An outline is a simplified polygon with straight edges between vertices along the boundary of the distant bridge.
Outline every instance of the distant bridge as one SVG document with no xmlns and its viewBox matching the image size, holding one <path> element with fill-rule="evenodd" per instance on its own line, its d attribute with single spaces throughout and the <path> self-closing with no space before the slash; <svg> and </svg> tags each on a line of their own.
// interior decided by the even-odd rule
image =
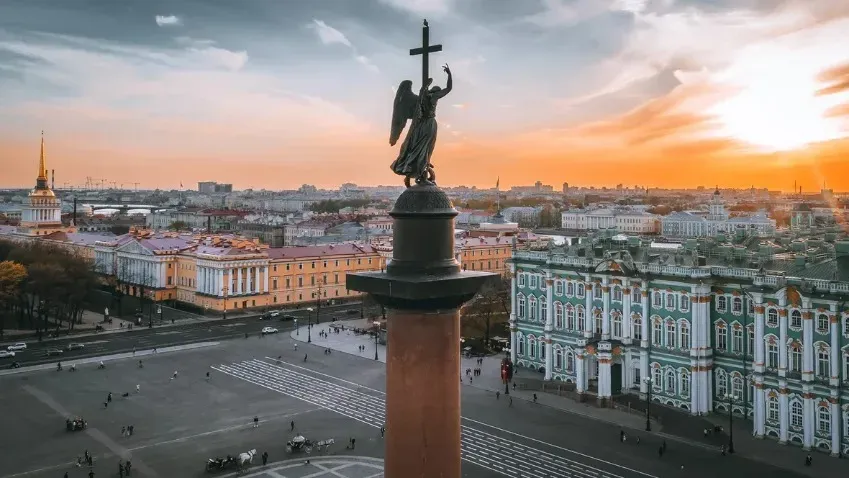
<svg viewBox="0 0 849 478">
<path fill-rule="evenodd" d="M 143 210 L 154 211 L 166 208 L 162 206 L 158 206 L 142 204 L 83 204 L 81 205 L 89 207 L 94 211 L 103 210 L 107 209 L 112 210 L 117 210 L 125 213 L 131 210 Z"/>
</svg>

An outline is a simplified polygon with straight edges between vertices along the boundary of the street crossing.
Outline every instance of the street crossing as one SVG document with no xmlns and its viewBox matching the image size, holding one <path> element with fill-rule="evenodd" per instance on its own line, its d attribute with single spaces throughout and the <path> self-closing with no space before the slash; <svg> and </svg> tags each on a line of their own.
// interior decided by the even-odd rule
<svg viewBox="0 0 849 478">
<path fill-rule="evenodd" d="M 473 426 L 461 425 L 461 448 L 463 460 L 494 472 L 511 477 L 533 477 L 622 478 L 656 478 L 651 475 L 559 447 L 538 442 L 532 446 L 494 434 L 495 429 L 489 429 L 485 424 L 477 423 Z M 279 363 L 254 359 L 211 367 L 216 371 L 323 408 L 376 428 L 385 425 L 385 399 L 382 392 L 364 387 L 358 387 L 353 383 L 318 373 L 303 373 L 308 369 L 285 362 Z M 323 375 L 336 381 L 327 380 L 316 375 Z M 539 445 L 554 451 L 542 450 Z"/>
</svg>

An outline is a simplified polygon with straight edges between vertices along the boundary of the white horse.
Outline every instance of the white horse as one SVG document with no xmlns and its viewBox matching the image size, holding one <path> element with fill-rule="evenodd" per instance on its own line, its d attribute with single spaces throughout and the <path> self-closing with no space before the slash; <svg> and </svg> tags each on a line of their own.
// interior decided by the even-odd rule
<svg viewBox="0 0 849 478">
<path fill-rule="evenodd" d="M 246 466 L 251 464 L 253 458 L 256 454 L 256 448 L 249 451 L 242 453 L 238 456 L 238 465 L 240 469 Z"/>
</svg>

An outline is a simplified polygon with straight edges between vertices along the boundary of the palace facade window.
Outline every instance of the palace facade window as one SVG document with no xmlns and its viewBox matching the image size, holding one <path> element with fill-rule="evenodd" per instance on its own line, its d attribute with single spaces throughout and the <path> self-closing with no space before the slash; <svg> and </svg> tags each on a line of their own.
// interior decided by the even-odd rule
<svg viewBox="0 0 849 478">
<path fill-rule="evenodd" d="M 722 370 L 717 370 L 715 381 L 716 387 L 716 393 L 717 397 L 722 398 L 727 394 L 727 376 Z"/>
<path fill-rule="evenodd" d="M 727 309 L 727 299 L 725 296 L 721 295 L 716 297 L 716 307 L 717 311 L 721 312 L 725 312 Z"/>
<path fill-rule="evenodd" d="M 801 328 L 802 326 L 802 316 L 800 311 L 798 310 L 792 310 L 791 313 L 790 327 L 795 328 Z"/>
<path fill-rule="evenodd" d="M 716 330 L 716 348 L 723 351 L 727 351 L 727 329 L 724 324 L 720 324 Z"/>
<path fill-rule="evenodd" d="M 614 338 L 618 338 L 622 337 L 622 319 L 621 314 L 614 312 L 612 315 L 612 321 L 613 325 L 612 329 L 612 334 Z"/>
<path fill-rule="evenodd" d="M 790 411 L 790 423 L 792 427 L 797 428 L 802 428 L 804 421 L 803 406 L 801 402 L 796 400 L 791 402 Z"/>
<path fill-rule="evenodd" d="M 563 295 L 563 281 L 559 280 L 558 279 L 555 283 L 555 294 L 558 295 Z"/>
<path fill-rule="evenodd" d="M 579 298 L 583 298 L 585 294 L 585 285 L 582 283 L 578 283 L 576 287 L 576 296 Z"/>
<path fill-rule="evenodd" d="M 585 311 L 583 306 L 579 305 L 576 309 L 577 319 L 577 327 L 575 327 L 579 330 L 583 330 L 585 325 Z"/>
<path fill-rule="evenodd" d="M 554 303 L 555 309 L 555 326 L 558 330 L 563 328 L 563 305 L 559 302 Z"/>
<path fill-rule="evenodd" d="M 825 314 L 819 314 L 817 318 L 817 331 L 823 334 L 828 332 L 829 328 L 829 317 Z"/>
<path fill-rule="evenodd" d="M 767 420 L 776 422 L 779 421 L 779 402 L 777 398 L 773 396 L 770 396 L 767 401 Z"/>
<path fill-rule="evenodd" d="M 690 299 L 688 295 L 686 294 L 682 294 L 680 300 L 680 308 L 682 311 L 686 311 L 689 309 L 690 305 Z"/>
<path fill-rule="evenodd" d="M 617 301 L 622 301 L 622 289 L 618 286 L 614 286 L 612 296 L 612 300 Z"/>
<path fill-rule="evenodd" d="M 818 407 L 817 420 L 817 432 L 824 434 L 829 434 L 831 427 L 831 414 L 829 408 L 825 406 Z"/>
<path fill-rule="evenodd" d="M 660 293 L 659 292 L 655 292 L 654 294 L 653 292 L 653 307 L 662 307 L 662 297 Z"/>
<path fill-rule="evenodd" d="M 632 317 L 632 337 L 636 340 L 642 340 L 642 318 L 638 316 Z"/>
<path fill-rule="evenodd" d="M 742 313 L 742 307 L 743 309 L 742 299 L 739 297 L 734 297 L 732 300 L 732 312 L 736 314 L 738 314 Z"/>
<path fill-rule="evenodd" d="M 566 330 L 576 330 L 575 317 L 575 310 L 569 303 L 566 308 Z"/>
<path fill-rule="evenodd" d="M 524 318 L 526 317 L 525 312 L 526 314 L 526 302 L 524 296 L 520 295 L 517 298 L 517 313 L 519 317 L 520 318 Z"/>
<path fill-rule="evenodd" d="M 537 302 L 535 296 L 530 296 L 528 300 L 528 307 L 529 317 L 528 315 L 529 320 L 536 320 L 537 314 Z"/>
<path fill-rule="evenodd" d="M 641 292 L 639 287 L 634 287 L 632 290 L 632 295 L 631 299 L 633 303 L 640 303 L 641 301 Z"/>
<path fill-rule="evenodd" d="M 601 299 L 602 297 L 603 292 L 600 284 L 595 284 L 593 290 L 593 297 L 596 299 Z"/>
<path fill-rule="evenodd" d="M 680 379 L 680 395 L 685 396 L 689 396 L 690 392 L 690 373 L 682 369 Z"/>
<path fill-rule="evenodd" d="M 526 283 L 526 274 L 524 273 L 520 273 L 518 274 L 517 275 L 518 281 L 518 286 L 520 287 L 524 287 Z"/>
<path fill-rule="evenodd" d="M 539 302 L 540 302 L 540 321 L 545 322 L 547 319 L 547 313 L 548 313 L 546 300 L 541 298 Z"/>
<path fill-rule="evenodd" d="M 574 355 L 571 351 L 567 351 L 566 354 L 566 369 L 569 373 L 574 371 Z"/>
<path fill-rule="evenodd" d="M 665 345 L 668 347 L 676 347 L 676 332 L 675 323 L 671 320 L 666 323 L 666 341 Z"/>
<path fill-rule="evenodd" d="M 676 378 L 675 374 L 673 370 L 668 370 L 666 374 L 665 389 L 666 393 L 670 395 L 674 395 L 676 390 Z"/>
<path fill-rule="evenodd" d="M 662 322 L 658 319 L 653 322 L 653 332 L 652 341 L 655 346 L 659 346 L 662 345 L 663 334 L 662 331 Z"/>
<path fill-rule="evenodd" d="M 771 308 L 767 310 L 766 325 L 772 328 L 778 327 L 778 312 L 775 308 Z"/>
<path fill-rule="evenodd" d="M 823 378 L 828 378 L 830 375 L 830 351 L 828 347 L 823 346 L 818 349 L 817 354 L 817 365 L 816 376 Z"/>
<path fill-rule="evenodd" d="M 574 291 L 575 287 L 573 282 L 569 281 L 571 282 L 567 282 L 566 289 L 566 295 L 570 297 L 574 295 Z"/>
<path fill-rule="evenodd" d="M 766 368 L 777 368 L 779 364 L 779 353 L 777 344 L 773 341 L 767 339 L 766 344 Z"/>
<path fill-rule="evenodd" d="M 690 337 L 689 324 L 686 320 L 680 322 L 679 329 L 679 344 L 680 348 L 685 349 L 690 349 Z"/>
<path fill-rule="evenodd" d="M 789 372 L 795 372 L 800 373 L 802 370 L 802 362 L 803 358 L 802 349 L 801 345 L 795 342 L 790 345 L 788 349 L 789 363 Z"/>
<path fill-rule="evenodd" d="M 732 349 L 734 353 L 743 353 L 743 332 L 742 328 L 738 325 L 732 329 Z"/>
</svg>

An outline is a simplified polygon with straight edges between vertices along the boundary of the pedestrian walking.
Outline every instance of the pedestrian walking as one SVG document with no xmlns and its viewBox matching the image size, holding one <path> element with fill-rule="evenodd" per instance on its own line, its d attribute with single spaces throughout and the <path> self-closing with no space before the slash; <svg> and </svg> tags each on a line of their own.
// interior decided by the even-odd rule
<svg viewBox="0 0 849 478">
<path fill-rule="evenodd" d="M 351 448 L 352 450 L 355 449 L 355 442 L 356 442 L 355 438 L 352 437 L 351 440 Z"/>
<path fill-rule="evenodd" d="M 134 357 L 136 353 L 136 347 L 133 347 L 132 354 Z"/>
<path fill-rule="evenodd" d="M 259 424 L 259 421 L 258 416 L 255 416 L 253 419 L 253 424 L 254 422 L 253 428 L 258 428 Z"/>
<path fill-rule="evenodd" d="M 666 452 L 667 448 L 667 444 L 665 440 L 663 440 L 662 445 L 661 444 L 664 453 Z"/>
<path fill-rule="evenodd" d="M 69 475 L 67 471 L 64 474 L 63 478 L 69 478 Z"/>
<path fill-rule="evenodd" d="M 119 478 L 123 478 L 124 476 L 124 467 L 122 462 L 120 461 L 119 460 L 118 467 Z"/>
<path fill-rule="evenodd" d="M 512 407 L 513 405 L 513 398 L 511 397 L 509 401 L 509 406 Z"/>
<path fill-rule="evenodd" d="M 127 435 L 126 434 L 126 427 L 123 427 L 122 425 L 121 434 L 123 436 Z"/>
<path fill-rule="evenodd" d="M 210 373 L 208 370 L 206 373 L 206 380 L 209 381 L 210 377 Z"/>
<path fill-rule="evenodd" d="M 293 431 L 295 426 L 295 425 L 294 421 L 291 421 L 290 424 L 290 431 Z"/>
<path fill-rule="evenodd" d="M 128 428 L 129 435 L 132 436 L 134 433 L 134 425 L 130 425 Z M 129 464 L 129 461 L 128 462 Z"/>
<path fill-rule="evenodd" d="M 88 473 L 89 478 L 95 478 L 95 474 L 93 470 L 90 470 L 89 475 Z"/>
<path fill-rule="evenodd" d="M 138 383 L 136 386 L 136 393 L 139 393 L 140 391 L 140 386 Z"/>
<path fill-rule="evenodd" d="M 262 461 L 263 466 L 265 466 L 267 464 L 268 458 L 268 452 L 266 451 L 261 455 Z"/>
<path fill-rule="evenodd" d="M 659 458 L 663 456 L 664 450 L 664 449 L 662 445 L 658 448 L 658 454 Z"/>
<path fill-rule="evenodd" d="M 500 391 L 496 391 L 496 399 L 499 400 L 500 398 Z"/>
<path fill-rule="evenodd" d="M 384 438 L 385 434 L 385 426 L 381 426 L 380 430 L 381 436 L 381 438 Z"/>
<path fill-rule="evenodd" d="M 535 392 L 533 395 L 533 402 L 536 403 L 537 401 L 537 395 Z"/>
<path fill-rule="evenodd" d="M 624 430 L 620 429 L 620 442 L 624 442 L 625 440 L 625 434 Z"/>
</svg>

